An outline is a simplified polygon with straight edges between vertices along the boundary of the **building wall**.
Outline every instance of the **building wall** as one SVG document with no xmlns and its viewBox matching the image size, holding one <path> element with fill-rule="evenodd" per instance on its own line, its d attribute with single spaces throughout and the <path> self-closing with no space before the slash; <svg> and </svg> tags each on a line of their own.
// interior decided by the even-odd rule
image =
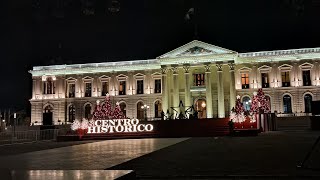
<svg viewBox="0 0 320 180">
<path fill-rule="evenodd" d="M 127 118 L 137 118 L 137 103 L 142 102 L 150 107 L 147 112 L 148 119 L 155 117 L 154 106 L 155 101 L 161 101 L 164 112 L 175 113 L 172 109 L 181 110 L 178 106 L 181 100 L 187 106 L 193 106 L 198 99 L 205 99 L 207 106 L 207 117 L 225 117 L 229 115 L 231 109 L 234 105 L 235 95 L 240 95 L 241 99 L 246 96 L 252 97 L 254 92 L 262 88 L 261 73 L 268 73 L 269 87 L 262 90 L 271 98 L 271 111 L 284 112 L 283 105 L 283 95 L 291 96 L 292 112 L 296 113 L 305 112 L 304 96 L 309 93 L 313 100 L 320 100 L 320 62 L 320 48 L 301 49 L 265 52 L 239 53 L 197 41 L 193 41 L 156 59 L 135 61 L 71 65 L 60 65 L 45 67 L 34 67 L 32 71 L 33 79 L 31 106 L 31 123 L 36 124 L 41 124 L 43 120 L 43 112 L 47 105 L 52 107 L 54 125 L 63 122 L 68 122 L 68 107 L 73 104 L 76 110 L 76 119 L 84 119 L 84 108 L 86 104 L 91 104 L 93 112 L 97 100 L 104 100 L 102 94 L 102 82 L 107 81 L 109 85 L 109 92 L 113 106 L 118 102 L 126 103 Z M 43 94 L 44 84 L 50 78 L 55 80 L 55 94 Z M 195 87 L 194 83 L 193 74 L 205 74 L 205 86 Z M 249 89 L 242 89 L 241 73 L 249 73 Z M 306 70 L 310 70 L 311 85 L 304 87 L 302 73 Z M 281 72 L 289 72 L 290 86 L 283 88 Z M 85 97 L 85 82 L 92 82 L 92 97 Z M 144 94 L 137 94 L 137 80 L 144 80 Z M 126 95 L 119 95 L 119 81 L 126 81 Z M 161 79 L 161 93 L 154 93 L 155 86 L 154 79 Z M 69 97 L 68 84 L 75 83 L 75 97 Z"/>
</svg>

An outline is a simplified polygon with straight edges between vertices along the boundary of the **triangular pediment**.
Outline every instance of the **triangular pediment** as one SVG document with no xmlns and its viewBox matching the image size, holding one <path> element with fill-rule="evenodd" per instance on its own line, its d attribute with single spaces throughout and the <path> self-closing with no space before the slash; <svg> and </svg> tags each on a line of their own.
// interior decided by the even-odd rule
<svg viewBox="0 0 320 180">
<path fill-rule="evenodd" d="M 252 69 L 248 67 L 243 67 L 238 70 L 240 72 L 250 72 Z"/>
<path fill-rule="evenodd" d="M 173 58 L 178 57 L 193 56 L 212 55 L 219 54 L 223 54 L 236 53 L 236 52 L 223 48 L 213 45 L 196 40 L 193 41 L 175 49 L 157 58 Z"/>
<path fill-rule="evenodd" d="M 76 81 L 78 79 L 71 77 L 70 77 L 65 80 L 67 81 Z"/>
<path fill-rule="evenodd" d="M 288 64 L 284 64 L 280 66 L 277 68 L 284 70 L 291 70 L 292 66 Z"/>
<path fill-rule="evenodd" d="M 133 76 L 137 77 L 144 77 L 146 75 L 139 73 L 138 73 Z"/>
<path fill-rule="evenodd" d="M 93 80 L 93 78 L 89 76 L 86 76 L 82 79 L 85 80 Z"/>
</svg>

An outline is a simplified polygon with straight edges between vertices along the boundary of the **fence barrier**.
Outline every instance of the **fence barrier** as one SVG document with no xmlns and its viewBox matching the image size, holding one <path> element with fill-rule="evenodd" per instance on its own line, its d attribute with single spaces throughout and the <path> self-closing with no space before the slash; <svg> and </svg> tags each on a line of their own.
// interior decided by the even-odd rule
<svg viewBox="0 0 320 180">
<path fill-rule="evenodd" d="M 9 144 L 21 143 L 32 142 L 42 141 L 49 140 L 56 140 L 57 136 L 62 132 L 59 132 L 64 130 L 56 129 L 48 129 L 46 130 L 39 130 L 19 131 L 9 131 L 1 132 L 0 135 L 0 145 Z"/>
</svg>

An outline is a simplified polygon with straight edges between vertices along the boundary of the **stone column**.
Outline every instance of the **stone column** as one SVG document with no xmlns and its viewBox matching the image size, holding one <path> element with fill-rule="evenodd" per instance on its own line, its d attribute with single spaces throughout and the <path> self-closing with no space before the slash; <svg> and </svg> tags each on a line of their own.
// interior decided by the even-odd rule
<svg viewBox="0 0 320 180">
<path fill-rule="evenodd" d="M 213 118 L 213 112 L 212 97 L 211 80 L 211 64 L 207 64 L 209 65 L 205 65 L 205 79 L 206 83 L 205 81 L 206 89 L 206 106 L 207 118 Z"/>
<path fill-rule="evenodd" d="M 217 82 L 218 98 L 218 118 L 224 118 L 225 116 L 224 99 L 224 95 L 223 80 L 223 76 L 222 78 L 223 73 L 222 68 L 222 64 L 218 64 L 216 65 L 218 69 L 217 70 Z"/>
<path fill-rule="evenodd" d="M 190 86 L 191 88 L 190 81 L 190 75 L 189 71 L 190 69 L 190 65 L 186 65 L 183 67 L 185 71 L 184 76 L 185 74 L 185 110 L 186 110 L 191 107 L 192 103 L 191 101 L 191 97 Z"/>
<path fill-rule="evenodd" d="M 235 107 L 236 96 L 235 83 L 235 78 L 234 65 L 235 64 L 232 63 L 228 64 L 230 69 L 229 73 L 230 71 L 230 110 L 234 107 Z"/>
<path fill-rule="evenodd" d="M 180 110 L 178 107 L 179 107 L 179 90 L 178 73 L 178 67 L 174 67 L 172 68 L 173 76 L 173 101 L 172 108 L 173 106 L 175 111 L 173 112 L 174 114 L 174 118 L 177 118 L 179 116 Z"/>
<path fill-rule="evenodd" d="M 168 108 L 169 107 L 168 104 L 168 99 L 169 97 L 168 90 L 167 73 L 168 70 L 167 67 L 163 66 L 162 68 L 161 66 L 162 78 L 162 109 L 165 114 L 167 114 Z"/>
</svg>

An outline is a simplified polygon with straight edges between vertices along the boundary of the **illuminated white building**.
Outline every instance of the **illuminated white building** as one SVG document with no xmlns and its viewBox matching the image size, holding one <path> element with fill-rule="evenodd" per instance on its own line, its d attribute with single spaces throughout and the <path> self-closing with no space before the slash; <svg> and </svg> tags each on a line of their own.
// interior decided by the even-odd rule
<svg viewBox="0 0 320 180">
<path fill-rule="evenodd" d="M 146 113 L 149 119 L 160 118 L 162 110 L 171 114 L 176 117 L 182 111 L 187 110 L 192 104 L 199 113 L 199 118 L 205 118 L 226 117 L 235 103 L 236 95 L 240 95 L 241 98 L 249 107 L 253 92 L 261 87 L 270 99 L 272 112 L 291 113 L 310 112 L 310 100 L 318 100 L 320 95 L 319 86 L 320 69 L 319 65 L 320 55 L 320 48 L 281 50 L 260 52 L 240 53 L 195 40 L 187 44 L 154 59 L 85 64 L 42 66 L 33 67 L 31 71 L 33 82 L 31 105 L 31 121 L 35 124 L 56 124 L 68 122 L 90 116 L 95 106 L 97 100 L 103 100 L 106 93 L 110 93 L 113 104 L 119 102 L 127 117 L 143 119 L 145 112 L 141 107 L 145 105 L 149 106 Z M 185 105 L 179 108 L 180 100 Z"/>
</svg>

